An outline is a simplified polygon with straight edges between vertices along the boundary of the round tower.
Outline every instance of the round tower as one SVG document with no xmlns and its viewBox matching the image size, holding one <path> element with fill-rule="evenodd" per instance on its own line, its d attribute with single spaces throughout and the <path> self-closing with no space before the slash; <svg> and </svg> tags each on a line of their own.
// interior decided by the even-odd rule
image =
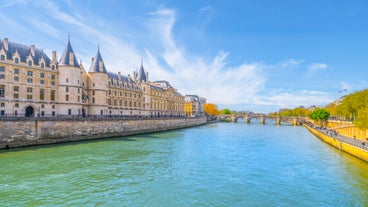
<svg viewBox="0 0 368 207">
<path fill-rule="evenodd" d="M 59 73 L 58 80 L 58 100 L 59 104 L 57 106 L 57 114 L 60 116 L 81 116 L 82 114 L 81 79 L 81 69 L 73 50 L 70 42 L 70 38 L 68 38 L 68 42 L 66 47 L 58 63 L 58 69 Z"/>
<path fill-rule="evenodd" d="M 88 81 L 89 108 L 88 109 L 89 115 L 96 116 L 104 116 L 108 115 L 108 105 L 107 101 L 108 83 L 108 74 L 103 60 L 100 53 L 99 48 L 96 55 L 92 60 L 92 64 L 89 70 L 88 75 L 89 80 Z"/>
</svg>

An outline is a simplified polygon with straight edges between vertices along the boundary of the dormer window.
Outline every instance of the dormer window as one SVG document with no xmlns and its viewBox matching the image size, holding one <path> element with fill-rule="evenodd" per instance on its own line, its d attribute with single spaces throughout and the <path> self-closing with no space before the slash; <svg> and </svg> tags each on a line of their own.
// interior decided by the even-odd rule
<svg viewBox="0 0 368 207">
<path fill-rule="evenodd" d="M 3 61 L 5 60 L 5 56 L 4 55 L 0 55 L 0 60 Z"/>
<path fill-rule="evenodd" d="M 28 66 L 32 66 L 32 61 L 30 59 L 28 62 Z"/>
<path fill-rule="evenodd" d="M 101 61 L 99 61 L 99 68 L 102 72 L 103 68 L 103 62 Z"/>
<path fill-rule="evenodd" d="M 18 64 L 19 62 L 19 58 L 15 58 L 14 60 L 15 64 Z"/>
<path fill-rule="evenodd" d="M 55 65 L 52 65 L 51 68 L 53 70 L 55 70 Z"/>
<path fill-rule="evenodd" d="M 44 63 L 41 63 L 41 67 L 43 70 L 44 66 Z"/>
<path fill-rule="evenodd" d="M 70 64 L 73 65 L 74 65 L 74 55 L 71 51 L 69 56 Z"/>
</svg>

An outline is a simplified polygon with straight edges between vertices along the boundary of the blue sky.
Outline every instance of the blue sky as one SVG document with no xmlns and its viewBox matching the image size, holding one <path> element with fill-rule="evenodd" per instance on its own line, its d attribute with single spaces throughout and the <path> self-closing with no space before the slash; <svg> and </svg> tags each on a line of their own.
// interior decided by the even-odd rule
<svg viewBox="0 0 368 207">
<path fill-rule="evenodd" d="M 4 1 L 0 0 L 0 38 L 8 37 L 12 41 L 43 48 L 50 57 L 53 50 L 57 51 L 59 58 L 66 45 L 69 33 L 74 51 L 87 71 L 99 45 L 102 56 L 109 71 L 118 72 L 127 75 L 138 69 L 142 58 L 150 80 L 167 80 L 183 94 L 197 94 L 207 98 L 208 102 L 218 104 L 220 108 L 227 107 L 234 110 L 249 110 L 259 112 L 272 112 L 282 108 L 299 106 L 324 105 L 348 93 L 367 88 L 368 84 L 368 0 L 279 0 L 205 1 L 107 0 L 54 1 L 40 0 L 34 1 L 22 0 Z"/>
</svg>

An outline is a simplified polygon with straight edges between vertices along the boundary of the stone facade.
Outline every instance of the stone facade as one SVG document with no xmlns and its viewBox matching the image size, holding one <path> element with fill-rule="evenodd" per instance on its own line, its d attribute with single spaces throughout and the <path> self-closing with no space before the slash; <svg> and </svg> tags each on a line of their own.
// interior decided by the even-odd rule
<svg viewBox="0 0 368 207">
<path fill-rule="evenodd" d="M 185 116 L 190 116 L 190 117 L 202 115 L 204 114 L 204 104 L 206 103 L 206 99 L 202 97 L 200 97 L 196 95 L 186 95 L 184 99 L 184 112 Z"/>
<path fill-rule="evenodd" d="M 148 119 L 126 120 L 119 118 L 98 119 L 94 118 L 65 119 L 55 118 L 37 118 L 34 120 L 29 119 L 21 120 L 16 120 L 0 121 L 0 128 L 2 129 L 0 132 L 0 149 L 36 145 L 57 143 L 93 139 L 137 134 L 146 133 L 176 129 L 201 125 L 206 123 L 207 121 L 206 117 L 200 117 L 198 118 L 164 118 L 156 119 L 152 118 Z"/>
<path fill-rule="evenodd" d="M 60 59 L 57 61 L 57 54 L 53 50 L 51 59 L 41 50 L 33 46 L 27 46 L 17 43 L 9 42 L 7 38 L 0 42 L 0 116 L 13 117 L 40 117 L 95 116 L 143 116 L 147 117 L 158 116 L 168 116 L 173 117 L 184 116 L 184 97 L 166 81 L 150 81 L 142 63 L 138 71 L 134 71 L 133 76 L 124 76 L 119 73 L 108 72 L 99 50 L 99 48 L 87 73 L 83 64 L 78 62 L 69 39 Z"/>
</svg>

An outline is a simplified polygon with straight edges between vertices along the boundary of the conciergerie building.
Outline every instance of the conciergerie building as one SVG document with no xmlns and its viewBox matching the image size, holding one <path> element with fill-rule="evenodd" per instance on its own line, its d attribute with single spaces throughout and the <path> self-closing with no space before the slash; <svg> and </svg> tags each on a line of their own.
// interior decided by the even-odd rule
<svg viewBox="0 0 368 207">
<path fill-rule="evenodd" d="M 52 52 L 51 60 L 42 50 L 33 45 L 29 46 L 8 41 L 5 37 L 0 43 L 0 116 L 13 117 L 51 117 L 84 116 L 141 116 L 145 117 L 158 116 L 184 116 L 184 97 L 166 81 L 150 81 L 148 75 L 145 71 L 142 62 L 138 71 L 133 71 L 132 75 L 123 76 L 120 72 L 114 73 L 107 70 L 99 49 L 94 57 L 88 71 L 85 70 L 84 66 L 76 57 L 69 39 L 60 59 L 58 59 L 56 51 Z"/>
</svg>

